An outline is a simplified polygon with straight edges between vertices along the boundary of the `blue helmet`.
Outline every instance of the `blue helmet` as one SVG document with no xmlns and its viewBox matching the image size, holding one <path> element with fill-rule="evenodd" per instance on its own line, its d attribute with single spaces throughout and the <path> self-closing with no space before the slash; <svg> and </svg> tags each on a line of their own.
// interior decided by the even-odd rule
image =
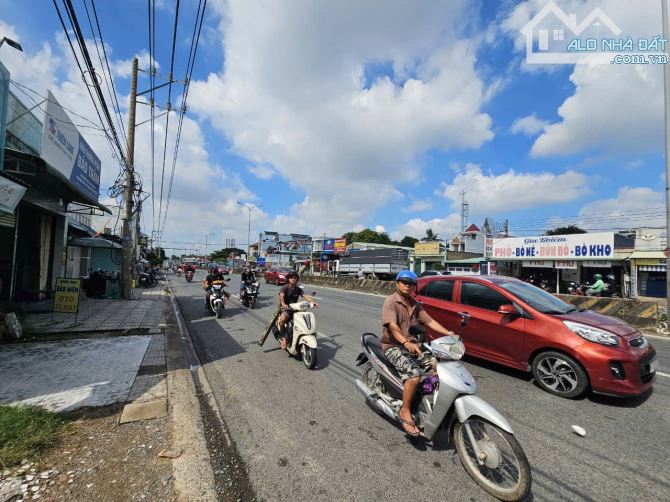
<svg viewBox="0 0 670 502">
<path fill-rule="evenodd" d="M 413 271 L 409 270 L 401 270 L 397 275 L 395 279 L 396 282 L 401 280 L 404 281 L 411 282 L 415 284 L 417 283 L 417 277 L 415 273 Z"/>
</svg>

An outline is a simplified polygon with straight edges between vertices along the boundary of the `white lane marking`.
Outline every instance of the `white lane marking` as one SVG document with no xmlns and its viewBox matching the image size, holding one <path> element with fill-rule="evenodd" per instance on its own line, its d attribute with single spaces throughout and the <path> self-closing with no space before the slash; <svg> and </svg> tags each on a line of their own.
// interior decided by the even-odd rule
<svg viewBox="0 0 670 502">
<path fill-rule="evenodd" d="M 656 375 L 659 375 L 665 377 L 670 378 L 670 374 L 667 374 L 662 372 L 656 371 Z"/>
</svg>

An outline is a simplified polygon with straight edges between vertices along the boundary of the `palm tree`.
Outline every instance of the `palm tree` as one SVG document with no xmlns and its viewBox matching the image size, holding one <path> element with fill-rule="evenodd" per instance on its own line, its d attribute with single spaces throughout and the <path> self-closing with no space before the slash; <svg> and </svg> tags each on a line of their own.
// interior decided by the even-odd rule
<svg viewBox="0 0 670 502">
<path fill-rule="evenodd" d="M 434 241 L 438 240 L 438 235 L 433 232 L 432 228 L 427 228 L 426 231 L 426 235 L 424 239 L 422 240 L 427 241 Z"/>
</svg>

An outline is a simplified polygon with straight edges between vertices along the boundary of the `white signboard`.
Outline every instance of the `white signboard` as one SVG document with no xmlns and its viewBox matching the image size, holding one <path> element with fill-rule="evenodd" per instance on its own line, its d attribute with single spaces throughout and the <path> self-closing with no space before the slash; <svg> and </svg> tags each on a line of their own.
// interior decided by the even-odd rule
<svg viewBox="0 0 670 502">
<path fill-rule="evenodd" d="M 554 266 L 557 269 L 577 269 L 577 262 L 573 260 L 568 261 L 562 260 L 559 260 L 555 261 Z"/>
<path fill-rule="evenodd" d="M 0 212 L 4 212 L 13 214 L 17 205 L 25 193 L 26 192 L 26 188 L 4 177 L 0 176 Z"/>
<path fill-rule="evenodd" d="M 553 261 L 531 260 L 527 260 L 529 261 L 525 261 L 524 260 L 523 267 L 536 268 L 553 268 Z"/>
<path fill-rule="evenodd" d="M 611 259 L 614 254 L 614 233 L 587 233 L 578 234 L 496 239 L 493 245 L 493 259 L 498 260 L 580 260 L 602 260 Z"/>
<path fill-rule="evenodd" d="M 43 132 L 41 157 L 49 164 L 65 176 L 78 191 L 96 201 L 98 200 L 100 179 L 101 162 L 79 132 L 63 109 L 58 103 L 52 93 L 48 90 L 46 109 L 46 114 Z"/>
<path fill-rule="evenodd" d="M 582 262 L 582 267 L 603 268 L 609 268 L 613 265 L 611 261 L 591 260 L 587 260 Z"/>
</svg>

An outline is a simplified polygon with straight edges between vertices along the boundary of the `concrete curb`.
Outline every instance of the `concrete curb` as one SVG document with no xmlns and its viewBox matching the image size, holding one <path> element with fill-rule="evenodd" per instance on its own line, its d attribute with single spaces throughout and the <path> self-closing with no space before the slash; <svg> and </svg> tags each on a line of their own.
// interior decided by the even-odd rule
<svg viewBox="0 0 670 502">
<path fill-rule="evenodd" d="M 168 393 L 170 406 L 169 413 L 172 440 L 174 450 L 181 451 L 181 455 L 173 460 L 174 486 L 179 501 L 209 501 L 218 499 L 210 457 L 208 452 L 195 379 L 192 371 L 194 367 L 188 362 L 193 360 L 194 354 L 189 354 L 190 333 L 189 334 L 171 290 L 169 290 L 172 309 L 168 309 L 168 320 L 166 332 L 166 352 Z"/>
</svg>

